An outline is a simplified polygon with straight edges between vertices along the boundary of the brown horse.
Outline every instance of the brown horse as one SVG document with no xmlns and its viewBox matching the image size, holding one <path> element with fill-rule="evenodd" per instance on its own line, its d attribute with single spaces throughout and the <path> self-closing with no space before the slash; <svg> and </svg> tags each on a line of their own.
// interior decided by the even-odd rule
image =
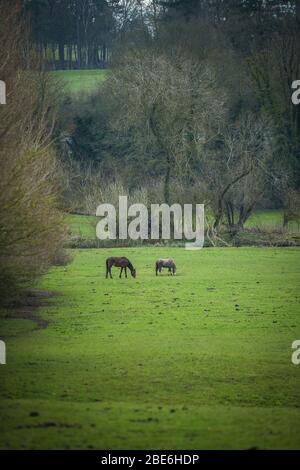
<svg viewBox="0 0 300 470">
<path fill-rule="evenodd" d="M 127 267 L 128 267 L 132 275 L 135 279 L 136 275 L 136 271 L 131 262 L 125 257 L 111 257 L 106 260 L 106 277 L 107 279 L 109 274 L 111 279 L 112 278 L 111 269 L 112 266 L 119 267 L 121 268 L 119 277 L 121 278 L 123 270 L 124 268 L 125 274 L 126 279 L 127 277 Z"/>
</svg>

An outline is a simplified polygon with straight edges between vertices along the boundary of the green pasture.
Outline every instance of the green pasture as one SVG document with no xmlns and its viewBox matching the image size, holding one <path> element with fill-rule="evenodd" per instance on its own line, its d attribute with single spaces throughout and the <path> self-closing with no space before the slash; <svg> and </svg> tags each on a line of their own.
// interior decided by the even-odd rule
<svg viewBox="0 0 300 470">
<path fill-rule="evenodd" d="M 250 216 L 245 225 L 246 228 L 256 228 L 268 230 L 277 230 L 282 229 L 283 225 L 283 210 L 277 209 L 279 210 L 260 210 L 256 211 Z M 299 232 L 300 226 L 300 221 L 293 220 L 288 223 L 288 230 L 295 232 Z"/>
<path fill-rule="evenodd" d="M 70 237 L 76 237 L 88 239 L 92 239 L 96 238 L 96 226 L 98 219 L 96 216 L 83 215 L 75 214 L 67 214 L 65 220 L 65 221 L 69 228 L 69 233 Z"/>
<path fill-rule="evenodd" d="M 0 367 L 1 448 L 6 449 L 199 449 L 300 448 L 300 367 L 291 363 L 291 343 L 300 337 L 299 300 L 300 248 L 214 248 L 192 251 L 176 248 L 150 248 L 72 250 L 73 260 L 68 266 L 52 268 L 39 284 L 39 288 L 61 293 L 35 314 L 49 322 L 47 328 L 39 329 L 33 320 L 2 318 L 0 337 L 7 342 L 7 364 Z M 118 270 L 114 268 L 112 281 L 105 278 L 105 259 L 112 255 L 127 255 L 137 269 L 137 278 L 118 279 Z M 165 273 L 157 277 L 154 273 L 154 260 L 160 257 L 174 257 L 179 275 L 172 277 Z"/>
<path fill-rule="evenodd" d="M 54 77 L 61 80 L 64 84 L 66 92 L 74 94 L 89 92 L 93 91 L 98 88 L 96 87 L 104 81 L 106 77 L 108 72 L 106 70 L 95 69 L 91 70 L 62 70 L 51 72 Z"/>
</svg>

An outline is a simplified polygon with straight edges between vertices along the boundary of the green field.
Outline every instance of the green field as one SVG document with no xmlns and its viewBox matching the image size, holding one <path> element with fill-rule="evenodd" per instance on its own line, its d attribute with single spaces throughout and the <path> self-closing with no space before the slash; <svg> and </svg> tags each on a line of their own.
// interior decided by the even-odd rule
<svg viewBox="0 0 300 470">
<path fill-rule="evenodd" d="M 0 366 L 1 382 L 1 448 L 41 449 L 45 448 L 162 449 L 300 448 L 300 367 L 291 364 L 291 343 L 300 337 L 299 301 L 300 249 L 230 248 L 213 248 L 192 252 L 177 248 L 133 248 L 108 250 L 73 250 L 73 263 L 67 266 L 53 268 L 43 279 L 37 287 L 62 292 L 37 314 L 50 323 L 46 328 L 38 329 L 34 321 L 8 318 L 2 321 L 1 337 L 7 341 L 7 366 Z M 119 279 L 115 268 L 113 280 L 105 280 L 104 265 L 106 257 L 114 254 L 128 255 L 137 269 L 137 278 Z M 155 276 L 153 267 L 156 257 L 172 256 L 176 261 L 178 276 Z"/>
<path fill-rule="evenodd" d="M 283 222 L 283 210 L 259 210 L 254 212 L 249 218 L 245 225 L 246 227 L 250 228 L 257 227 L 261 229 L 272 230 L 277 230 L 282 228 Z M 295 220 L 288 223 L 288 229 L 294 232 L 299 232 L 300 226 L 300 222 Z"/>
<path fill-rule="evenodd" d="M 104 81 L 106 77 L 108 72 L 105 70 L 96 69 L 92 70 L 62 70 L 51 72 L 53 76 L 63 81 L 67 93 L 77 94 L 80 93 L 91 92 L 95 90 L 99 84 L 100 84 Z"/>
<path fill-rule="evenodd" d="M 83 215 L 73 214 L 66 214 L 66 222 L 69 228 L 70 236 L 72 237 L 76 237 L 88 239 L 92 239 L 96 238 L 96 226 L 98 219 L 96 216 Z"/>
</svg>

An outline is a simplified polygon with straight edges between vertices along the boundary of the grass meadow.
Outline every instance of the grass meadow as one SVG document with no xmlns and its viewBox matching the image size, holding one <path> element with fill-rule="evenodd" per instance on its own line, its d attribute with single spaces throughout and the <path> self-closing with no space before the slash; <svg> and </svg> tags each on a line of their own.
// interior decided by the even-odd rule
<svg viewBox="0 0 300 470">
<path fill-rule="evenodd" d="M 66 93 L 77 94 L 82 93 L 86 93 L 91 92 L 95 90 L 99 84 L 101 84 L 106 77 L 108 72 L 105 70 L 96 69 L 90 70 L 62 70 L 51 72 L 52 76 L 60 80 L 60 82 L 64 83 Z"/>
<path fill-rule="evenodd" d="M 66 266 L 53 267 L 35 287 L 55 294 L 32 313 L 28 308 L 18 313 L 6 310 L 1 312 L 0 338 L 6 341 L 7 364 L 0 367 L 0 449 L 300 449 L 300 367 L 291 363 L 293 341 L 300 338 L 299 298 L 300 264 L 300 248 L 248 247 L 232 248 L 207 248 L 197 251 L 186 251 L 181 247 L 148 247 L 85 249 L 69 249 L 72 262 Z M 68 93 L 90 92 L 105 79 L 107 72 L 100 70 L 50 72 L 63 79 Z M 70 214 L 66 216 L 70 238 L 94 240 L 96 217 Z M 108 256 L 128 256 L 137 270 L 137 278 L 118 279 L 118 270 L 113 267 L 113 280 L 105 279 L 105 261 Z M 247 222 L 246 227 L 259 230 L 282 230 L 282 215 L 281 211 L 257 211 Z M 173 277 L 166 272 L 156 277 L 154 270 L 155 259 L 170 256 L 177 264 L 177 275 Z M 297 232 L 299 238 L 299 224 L 288 227 Z"/>
<path fill-rule="evenodd" d="M 144 248 L 86 249 L 71 250 L 74 261 L 67 266 L 53 268 L 36 287 L 60 293 L 38 311 L 38 316 L 48 322 L 48 326 L 40 329 L 33 320 L 5 318 L 2 322 L 1 338 L 5 339 L 7 347 L 7 365 L 1 368 L 1 449 L 41 449 L 50 448 L 69 449 L 199 449 L 300 448 L 300 409 L 299 404 L 300 368 L 291 363 L 291 343 L 299 337 L 300 327 L 299 312 L 300 248 L 210 248 L 192 252 L 179 248 L 145 247 Z M 117 269 L 113 268 L 113 280 L 105 279 L 105 259 L 112 255 L 127 255 L 137 269 L 137 278 L 119 279 Z M 165 273 L 157 277 L 154 273 L 154 260 L 160 257 L 173 257 L 177 264 L 177 276 L 172 277 Z"/>
</svg>

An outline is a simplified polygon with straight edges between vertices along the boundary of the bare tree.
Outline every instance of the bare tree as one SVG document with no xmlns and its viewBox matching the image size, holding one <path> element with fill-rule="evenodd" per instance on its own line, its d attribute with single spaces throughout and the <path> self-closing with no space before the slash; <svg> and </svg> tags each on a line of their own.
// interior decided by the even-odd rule
<svg viewBox="0 0 300 470">
<path fill-rule="evenodd" d="M 189 168 L 189 162 L 195 158 L 194 153 L 200 151 L 199 141 L 211 139 L 216 132 L 223 115 L 224 98 L 216 86 L 213 72 L 208 65 L 199 63 L 188 57 L 181 55 L 172 57 L 162 54 L 141 50 L 133 54 L 129 53 L 123 57 L 123 63 L 113 72 L 110 81 L 106 84 L 105 95 L 110 96 L 111 122 L 113 128 L 124 134 L 131 132 L 137 154 L 148 154 L 150 158 L 156 158 L 162 165 L 164 176 L 164 187 L 165 201 L 170 202 L 170 183 L 171 175 L 175 175 L 178 170 L 182 173 Z"/>
<path fill-rule="evenodd" d="M 269 141 L 271 137 L 268 126 L 262 121 L 254 116 L 247 114 L 234 124 L 230 124 L 226 122 L 217 139 L 213 142 L 206 144 L 202 159 L 202 175 L 211 191 L 210 205 L 215 216 L 213 227 L 217 232 L 225 215 L 230 229 L 235 231 L 242 227 L 262 196 L 264 191 L 267 175 L 267 163 L 270 156 Z"/>
</svg>

